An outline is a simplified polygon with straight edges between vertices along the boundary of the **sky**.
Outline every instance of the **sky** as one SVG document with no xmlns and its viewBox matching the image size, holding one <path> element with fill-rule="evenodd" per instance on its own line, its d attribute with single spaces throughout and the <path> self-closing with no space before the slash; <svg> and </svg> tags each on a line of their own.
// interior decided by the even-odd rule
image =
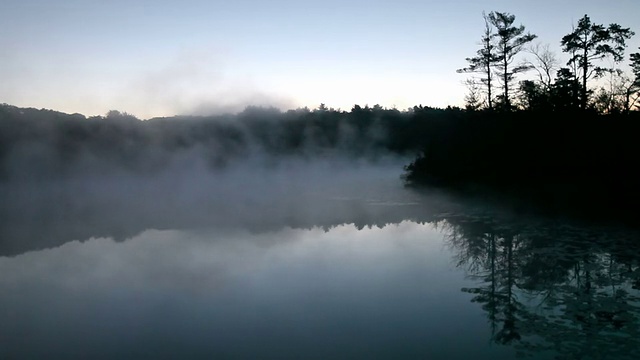
<svg viewBox="0 0 640 360">
<path fill-rule="evenodd" d="M 183 114 L 203 115 L 239 111 L 248 105 L 273 106 L 286 110 L 306 106 L 314 109 L 321 103 L 348 111 L 356 104 L 395 107 L 402 110 L 419 104 L 436 107 L 463 106 L 466 89 L 461 82 L 469 76 L 455 71 L 467 65 L 465 58 L 475 55 L 484 25 L 482 12 L 499 11 L 515 14 L 517 23 L 538 36 L 537 42 L 550 45 L 563 63 L 567 60 L 559 45 L 560 40 L 583 15 L 588 14 L 595 23 L 617 23 L 639 33 L 628 44 L 627 54 L 638 51 L 640 44 L 640 3 L 636 0 L 491 1 L 343 0 L 224 0 L 185 0 L 181 1 L 151 0 L 3 0 L 0 9 L 0 103 L 91 115 L 104 115 L 110 110 L 124 111 L 142 118 Z"/>
</svg>

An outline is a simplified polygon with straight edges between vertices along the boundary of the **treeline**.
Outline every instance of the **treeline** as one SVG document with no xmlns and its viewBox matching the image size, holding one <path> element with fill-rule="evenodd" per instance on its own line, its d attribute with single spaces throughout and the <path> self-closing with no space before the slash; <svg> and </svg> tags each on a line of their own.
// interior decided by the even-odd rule
<svg viewBox="0 0 640 360">
<path fill-rule="evenodd" d="M 594 23 L 588 15 L 584 15 L 570 31 L 560 39 L 561 48 L 568 58 L 564 64 L 547 44 L 532 44 L 538 35 L 525 32 L 525 25 L 516 25 L 514 14 L 494 11 L 483 15 L 485 27 L 480 39 L 480 47 L 474 56 L 466 59 L 468 65 L 457 72 L 473 75 L 465 81 L 468 91 L 465 100 L 467 110 L 487 110 L 506 111 L 521 110 L 544 111 L 595 111 L 601 113 L 628 113 L 640 106 L 640 53 L 633 53 L 627 58 L 625 54 L 627 43 L 635 34 L 632 30 L 615 23 L 606 25 Z M 526 72 L 533 74 L 532 78 L 518 82 L 516 77 Z M 622 66 L 628 61 L 631 71 L 624 71 Z"/>
<path fill-rule="evenodd" d="M 404 111 L 373 106 L 355 106 L 348 112 L 321 106 L 315 110 L 301 109 L 283 112 L 276 109 L 250 107 L 238 114 L 205 117 L 183 116 L 150 119 L 143 121 L 125 113 L 111 111 L 106 116 L 86 117 L 82 115 L 0 105 L 0 178 L 4 180 L 15 178 L 46 179 L 85 172 L 102 174 L 117 170 L 146 173 L 162 170 L 173 163 L 201 160 L 214 170 L 252 157 L 264 157 L 279 159 L 293 156 L 306 158 L 324 157 L 374 159 L 388 155 L 415 155 L 419 150 L 426 134 L 431 133 L 442 123 L 463 113 L 461 109 L 437 109 L 420 106 Z"/>
<path fill-rule="evenodd" d="M 625 59 L 626 41 L 634 35 L 633 31 L 614 23 L 607 26 L 594 23 L 586 14 L 559 43 L 569 59 L 563 66 L 548 46 L 530 45 L 537 35 L 526 32 L 523 25 L 515 25 L 515 16 L 508 13 L 492 12 L 484 15 L 485 27 L 476 56 L 466 59 L 469 65 L 459 71 L 477 76 L 466 81 L 470 91 L 466 98 L 466 110 L 461 116 L 450 119 L 444 127 L 424 138 L 422 154 L 406 167 L 405 180 L 411 186 L 433 186 L 508 201 L 518 206 L 559 214 L 568 214 L 598 218 L 605 212 L 610 217 L 635 223 L 640 199 L 640 177 L 635 170 L 640 148 L 637 138 L 640 122 L 638 103 L 640 99 L 640 53 L 629 56 L 631 74 L 624 73 L 619 67 Z M 516 76 L 529 70 L 536 75 L 533 80 L 516 81 Z M 522 56 L 527 52 L 530 60 Z"/>
</svg>

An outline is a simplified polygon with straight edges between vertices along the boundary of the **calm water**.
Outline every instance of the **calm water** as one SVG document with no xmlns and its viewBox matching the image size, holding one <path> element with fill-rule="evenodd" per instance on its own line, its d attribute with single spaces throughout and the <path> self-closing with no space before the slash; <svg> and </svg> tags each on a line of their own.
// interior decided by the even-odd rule
<svg viewBox="0 0 640 360">
<path fill-rule="evenodd" d="M 492 211 L 489 207 L 460 205 L 435 195 L 417 195 L 404 190 L 388 164 L 351 169 L 332 168 L 331 176 L 318 180 L 325 168 L 281 169 L 262 174 L 259 185 L 239 173 L 195 183 L 191 177 L 156 179 L 153 186 L 142 180 L 117 180 L 56 184 L 36 192 L 28 185 L 5 194 L 12 203 L 4 206 L 0 266 L 0 359 L 68 358 L 73 359 L 171 358 L 464 359 L 508 359 L 522 357 L 538 359 L 633 359 L 640 353 L 640 245 L 637 233 L 613 228 L 580 226 L 557 220 L 539 220 Z M 180 196 L 167 196 L 168 183 Z"/>
</svg>

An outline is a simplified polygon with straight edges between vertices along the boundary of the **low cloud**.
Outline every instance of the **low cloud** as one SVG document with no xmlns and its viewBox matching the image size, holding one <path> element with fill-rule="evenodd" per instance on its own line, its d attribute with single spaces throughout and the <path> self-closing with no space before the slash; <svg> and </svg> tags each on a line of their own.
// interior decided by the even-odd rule
<svg viewBox="0 0 640 360">
<path fill-rule="evenodd" d="M 235 73 L 229 63 L 229 56 L 222 51 L 186 50 L 171 57 L 156 62 L 140 75 L 130 80 L 114 102 L 124 110 L 143 118 L 178 115 L 214 115 L 239 112 L 248 106 L 272 106 L 283 109 L 292 107 L 293 101 L 284 96 L 272 95 L 272 89 L 263 89 L 253 81 L 250 74 Z"/>
</svg>

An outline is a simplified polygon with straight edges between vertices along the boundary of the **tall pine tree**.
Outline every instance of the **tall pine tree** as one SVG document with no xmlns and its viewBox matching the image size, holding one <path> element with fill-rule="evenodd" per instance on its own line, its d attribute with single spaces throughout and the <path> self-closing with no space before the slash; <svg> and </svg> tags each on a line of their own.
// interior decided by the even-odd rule
<svg viewBox="0 0 640 360">
<path fill-rule="evenodd" d="M 514 26 L 515 15 L 499 12 L 491 12 L 488 16 L 488 20 L 496 28 L 496 56 L 498 59 L 494 65 L 499 72 L 503 90 L 502 99 L 502 103 L 506 109 L 512 108 L 509 92 L 510 86 L 515 74 L 531 69 L 531 66 L 527 64 L 513 64 L 515 57 L 523 48 L 528 43 L 534 40 L 538 36 L 528 33 L 524 33 L 525 29 L 524 25 Z"/>
<path fill-rule="evenodd" d="M 581 109 L 586 110 L 588 103 L 588 90 L 587 83 L 590 78 L 602 76 L 605 72 L 613 69 L 598 66 L 593 62 L 608 57 L 612 58 L 614 62 L 619 62 L 623 60 L 626 46 L 626 40 L 630 39 L 634 34 L 629 28 L 623 28 L 617 24 L 610 24 L 607 28 L 604 25 L 592 23 L 589 16 L 585 15 L 579 20 L 577 25 L 572 32 L 564 36 L 561 41 L 561 45 L 564 52 L 570 53 L 571 57 L 567 64 L 575 69 L 575 77 L 580 80 L 581 90 Z"/>
</svg>

